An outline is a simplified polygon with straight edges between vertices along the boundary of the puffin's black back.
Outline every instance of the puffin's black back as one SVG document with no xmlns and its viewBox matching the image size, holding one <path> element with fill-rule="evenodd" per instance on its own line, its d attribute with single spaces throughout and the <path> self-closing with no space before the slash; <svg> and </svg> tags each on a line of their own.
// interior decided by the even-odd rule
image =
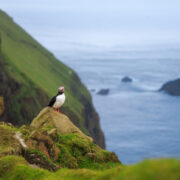
<svg viewBox="0 0 180 180">
<path fill-rule="evenodd" d="M 54 104 L 56 100 L 56 96 L 54 96 L 50 101 L 48 105 L 48 106 L 52 107 Z"/>
</svg>

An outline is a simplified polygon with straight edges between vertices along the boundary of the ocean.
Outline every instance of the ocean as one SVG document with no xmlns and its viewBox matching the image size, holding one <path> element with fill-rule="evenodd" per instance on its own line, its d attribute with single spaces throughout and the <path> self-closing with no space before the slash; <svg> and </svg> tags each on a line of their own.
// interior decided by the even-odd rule
<svg viewBox="0 0 180 180">
<path fill-rule="evenodd" d="M 114 151 L 123 163 L 130 164 L 138 162 L 146 158 L 169 157 L 180 157 L 180 120 L 179 115 L 180 97 L 174 97 L 162 92 L 158 91 L 165 82 L 178 78 L 180 75 L 180 58 L 156 58 L 156 52 L 153 58 L 138 58 L 138 52 L 136 56 L 125 58 L 123 58 L 119 55 L 111 57 L 106 55 L 104 57 L 99 55 L 91 57 L 89 53 L 82 57 L 78 55 L 76 58 L 76 55 L 63 57 L 57 52 L 57 56 L 61 58 L 63 62 L 73 68 L 78 74 L 87 87 L 91 92 L 93 98 L 93 102 L 101 120 L 101 126 L 106 138 L 106 146 L 107 150 Z M 130 83 L 124 83 L 120 81 L 124 76 L 128 76 L 134 80 Z M 110 90 L 108 95 L 98 95 L 97 92 L 101 89 L 108 89 Z"/>
</svg>

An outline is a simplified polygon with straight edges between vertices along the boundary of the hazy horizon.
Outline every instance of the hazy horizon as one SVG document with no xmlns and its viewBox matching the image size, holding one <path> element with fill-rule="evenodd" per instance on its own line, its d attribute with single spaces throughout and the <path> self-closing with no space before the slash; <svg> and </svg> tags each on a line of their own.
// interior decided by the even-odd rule
<svg viewBox="0 0 180 180">
<path fill-rule="evenodd" d="M 83 0 L 72 1 L 72 0 L 61 1 L 53 0 L 42 0 L 36 1 L 34 0 L 27 2 L 20 0 L 15 0 L 13 1 L 7 0 L 1 3 L 1 9 L 5 11 L 20 25 L 28 32 L 50 50 L 64 49 L 73 50 L 78 50 L 78 45 L 80 45 L 87 50 L 93 48 L 117 48 L 121 49 L 125 48 L 160 47 L 165 47 L 180 48 L 180 33 L 179 35 L 180 27 L 180 10 L 179 12 L 180 2 L 176 0 L 168 1 L 159 0 L 158 2 L 154 0 L 147 2 L 140 0 L 133 0 L 121 1 L 115 0 L 111 1 L 101 0 L 97 1 L 93 0 L 84 2 Z"/>
</svg>

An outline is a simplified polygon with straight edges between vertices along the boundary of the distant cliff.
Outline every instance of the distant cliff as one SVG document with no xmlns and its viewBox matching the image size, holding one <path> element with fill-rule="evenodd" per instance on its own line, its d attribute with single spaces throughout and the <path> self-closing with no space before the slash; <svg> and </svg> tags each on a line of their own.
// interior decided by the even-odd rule
<svg viewBox="0 0 180 180">
<path fill-rule="evenodd" d="M 3 112 L 1 112 L 0 121 L 10 122 L 15 125 L 30 124 L 34 116 L 44 107 L 48 104 L 50 98 L 57 93 L 57 88 L 61 85 L 65 86 L 67 99 L 62 111 L 70 117 L 74 124 L 78 126 L 85 133 L 93 137 L 96 143 L 102 147 L 105 147 L 105 142 L 103 133 L 100 127 L 98 114 L 96 112 L 92 104 L 91 95 L 82 83 L 76 73 L 71 69 L 56 59 L 52 54 L 29 35 L 10 18 L 7 14 L 0 10 L 0 91 L 1 107 L 3 104 Z"/>
</svg>

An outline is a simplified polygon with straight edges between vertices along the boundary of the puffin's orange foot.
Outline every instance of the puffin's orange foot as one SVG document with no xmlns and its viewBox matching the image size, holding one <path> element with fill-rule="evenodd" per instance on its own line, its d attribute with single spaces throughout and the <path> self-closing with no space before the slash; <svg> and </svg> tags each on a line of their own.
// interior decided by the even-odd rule
<svg viewBox="0 0 180 180">
<path fill-rule="evenodd" d="M 58 113 L 62 114 L 59 109 L 58 108 Z"/>
</svg>

